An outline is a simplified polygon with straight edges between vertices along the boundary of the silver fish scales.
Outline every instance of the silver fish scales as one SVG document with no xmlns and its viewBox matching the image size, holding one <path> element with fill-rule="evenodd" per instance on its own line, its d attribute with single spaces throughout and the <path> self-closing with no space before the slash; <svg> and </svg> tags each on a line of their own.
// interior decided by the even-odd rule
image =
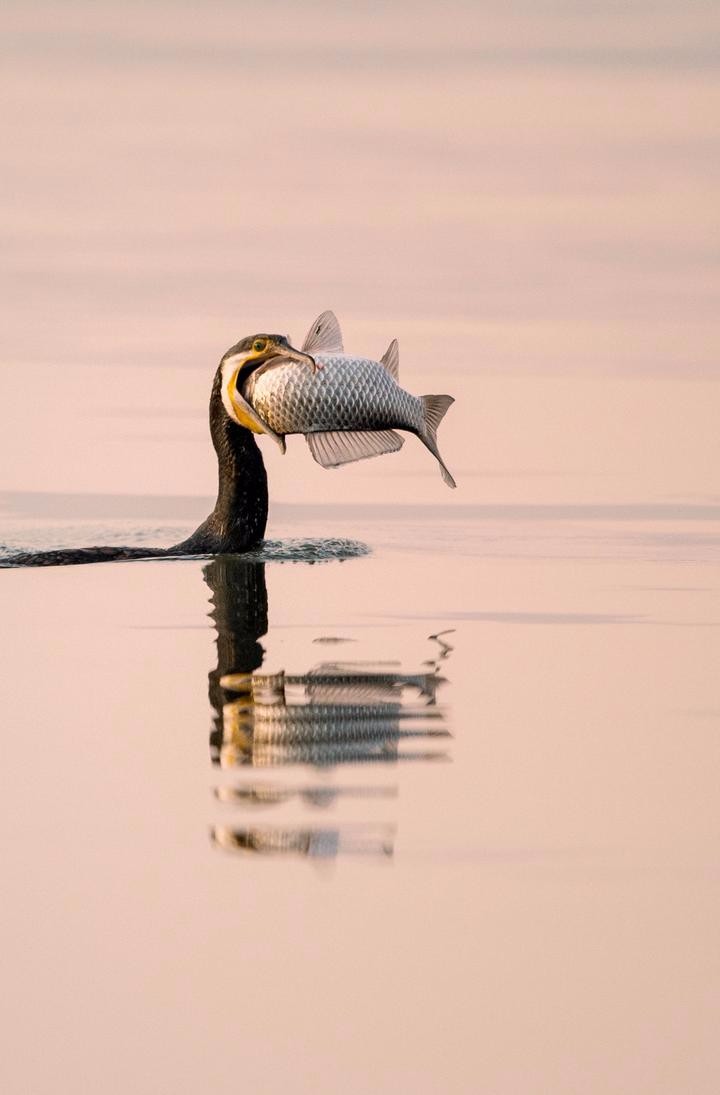
<svg viewBox="0 0 720 1095">
<path fill-rule="evenodd" d="M 315 353 L 314 357 L 319 369 L 316 375 L 288 360 L 260 369 L 249 378 L 243 392 L 263 419 L 280 435 L 338 430 L 358 430 L 377 431 L 389 428 L 404 428 L 419 432 L 423 426 L 423 413 L 421 400 L 400 388 L 383 365 L 371 359 L 342 354 L 328 354 Z"/>
<path fill-rule="evenodd" d="M 456 485 L 437 448 L 436 433 L 439 424 L 454 399 L 445 395 L 415 396 L 401 388 L 398 382 L 399 361 L 397 344 L 394 340 L 380 361 L 345 353 L 338 323 L 333 313 L 327 311 L 312 325 L 302 350 L 313 357 L 317 367 L 315 371 L 286 359 L 272 359 L 244 373 L 240 380 L 242 396 L 276 439 L 298 432 L 305 435 L 314 458 L 325 467 L 337 467 L 350 462 L 398 450 L 404 441 L 395 431 L 402 430 L 415 433 L 438 460 L 444 481 L 452 488 Z"/>
</svg>

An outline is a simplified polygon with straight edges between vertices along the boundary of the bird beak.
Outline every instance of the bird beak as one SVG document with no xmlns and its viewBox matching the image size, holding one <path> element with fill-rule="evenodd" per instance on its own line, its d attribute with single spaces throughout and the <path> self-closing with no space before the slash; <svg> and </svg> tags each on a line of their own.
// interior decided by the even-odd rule
<svg viewBox="0 0 720 1095">
<path fill-rule="evenodd" d="M 308 365 L 315 374 L 319 370 L 323 367 L 318 364 L 312 356 L 291 346 L 287 343 L 275 343 L 273 346 L 268 348 L 268 357 L 278 357 L 295 362 Z"/>
</svg>

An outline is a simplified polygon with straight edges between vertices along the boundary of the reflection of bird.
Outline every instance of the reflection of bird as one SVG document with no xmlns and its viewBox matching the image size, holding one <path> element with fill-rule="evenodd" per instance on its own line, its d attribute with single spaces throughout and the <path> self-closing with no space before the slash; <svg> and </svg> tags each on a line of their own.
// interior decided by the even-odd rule
<svg viewBox="0 0 720 1095">
<path fill-rule="evenodd" d="M 401 673 L 399 663 L 325 662 L 304 674 L 259 672 L 265 655 L 260 641 L 268 629 L 268 604 L 264 564 L 238 555 L 215 557 L 202 571 L 210 593 L 211 615 L 217 634 L 217 663 L 209 673 L 209 697 L 214 713 L 209 747 L 213 761 L 236 776 L 235 786 L 224 783 L 214 789 L 218 802 L 238 808 L 294 802 L 328 807 L 343 798 L 392 798 L 397 792 L 395 787 L 324 784 L 316 779 L 308 785 L 247 777 L 253 770 L 307 766 L 319 769 L 364 765 L 394 766 L 401 762 L 447 761 L 447 751 L 423 746 L 449 737 L 442 710 L 435 705 L 436 690 L 445 680 L 436 673 Z M 216 825 L 211 830 L 213 842 L 224 850 L 290 854 L 326 858 L 342 853 L 392 854 L 393 827 L 339 824 L 331 827 L 294 826 Z"/>
<path fill-rule="evenodd" d="M 237 556 L 228 555 L 215 558 L 203 568 L 203 576 L 211 592 L 211 618 L 215 625 L 217 637 L 217 667 L 210 671 L 208 681 L 209 699 L 214 711 L 214 728 L 210 740 L 212 753 L 217 758 L 223 737 L 223 710 L 226 694 L 220 680 L 227 674 L 239 670 L 250 674 L 263 663 L 264 652 L 259 640 L 268 630 L 268 602 L 264 563 L 252 562 Z"/>
<path fill-rule="evenodd" d="M 214 558 L 202 571 L 211 593 L 211 616 L 217 632 L 217 665 L 209 672 L 209 697 L 214 713 L 210 742 L 212 758 L 231 765 L 231 752 L 239 764 L 251 763 L 260 764 L 297 763 L 301 753 L 291 747 L 262 761 L 259 756 L 249 757 L 227 740 L 229 713 L 243 701 L 227 702 L 226 679 L 250 679 L 263 663 L 264 652 L 260 640 L 268 630 L 268 603 L 264 564 L 231 555 Z M 213 843 L 224 850 L 330 859 L 340 854 L 361 854 L 375 856 L 390 856 L 393 850 L 394 826 L 367 824 L 318 828 L 307 826 L 277 828 L 216 825 L 210 830 Z M 248 787 L 216 787 L 216 797 L 222 802 L 239 804 L 280 802 L 296 796 L 300 802 L 329 806 L 337 796 L 392 798 L 396 792 L 393 787 L 295 787 L 255 784 Z M 397 747 L 382 738 L 355 747 L 341 739 L 333 750 L 324 742 L 309 751 L 309 762 L 324 766 L 345 761 L 387 761 L 397 758 Z M 348 710 L 343 708 L 335 713 L 341 715 Z"/>
<path fill-rule="evenodd" d="M 411 739 L 436 739 L 448 737 L 442 713 L 434 704 L 435 691 L 444 678 L 434 674 L 404 674 L 373 663 L 324 663 L 304 675 L 258 673 L 263 661 L 263 648 L 259 641 L 268 629 L 268 604 L 264 564 L 229 554 L 213 559 L 202 572 L 211 593 L 211 616 L 217 631 L 217 665 L 209 673 L 209 697 L 214 713 L 210 744 L 212 759 L 226 769 L 242 766 L 268 767 L 303 764 L 322 768 L 361 763 L 395 763 L 399 760 L 443 759 L 445 752 L 425 750 L 400 751 L 399 746 Z M 408 689 L 420 693 L 426 702 L 403 703 L 403 693 Z M 287 687 L 304 691 L 305 702 L 291 702 L 286 694 Z"/>
<path fill-rule="evenodd" d="M 239 553 L 261 542 L 264 535 L 268 512 L 267 477 L 261 453 L 253 434 L 264 428 L 250 407 L 236 401 L 235 392 L 243 371 L 257 367 L 270 360 L 295 362 L 302 367 L 314 368 L 314 358 L 293 348 L 284 336 L 262 334 L 243 339 L 224 354 L 216 373 L 211 392 L 209 408 L 210 431 L 218 462 L 218 495 L 213 511 L 191 536 L 170 548 L 111 546 L 53 550 L 34 553 L 15 553 L 0 562 L 0 566 L 46 566 L 158 557 L 173 557 L 196 554 Z"/>
</svg>

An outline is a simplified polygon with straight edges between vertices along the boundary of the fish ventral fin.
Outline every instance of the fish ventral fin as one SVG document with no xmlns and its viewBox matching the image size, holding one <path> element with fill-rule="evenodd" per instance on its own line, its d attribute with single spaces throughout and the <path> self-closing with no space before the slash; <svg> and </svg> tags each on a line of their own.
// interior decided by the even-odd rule
<svg viewBox="0 0 720 1095">
<path fill-rule="evenodd" d="M 324 311 L 311 326 L 302 346 L 302 351 L 311 355 L 318 352 L 344 352 L 342 335 L 339 323 L 333 311 Z"/>
<path fill-rule="evenodd" d="M 345 464 L 396 451 L 402 447 L 404 439 L 393 430 L 370 432 L 336 431 L 310 433 L 305 436 L 312 455 L 318 463 L 327 468 L 335 468 Z"/>
<path fill-rule="evenodd" d="M 399 348 L 397 340 L 393 339 L 385 353 L 380 360 L 395 381 L 399 382 Z"/>
<path fill-rule="evenodd" d="M 448 409 L 454 402 L 454 398 L 448 395 L 426 395 L 421 397 L 423 408 L 424 427 L 418 436 L 438 461 L 443 480 L 450 488 L 455 488 L 457 484 L 443 461 L 438 448 L 436 436 L 438 427 Z"/>
</svg>

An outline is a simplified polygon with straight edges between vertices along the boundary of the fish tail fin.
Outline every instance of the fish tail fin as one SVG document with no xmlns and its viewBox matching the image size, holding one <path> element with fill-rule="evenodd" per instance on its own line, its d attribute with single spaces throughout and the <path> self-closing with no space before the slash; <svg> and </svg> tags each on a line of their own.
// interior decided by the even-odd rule
<svg viewBox="0 0 720 1095">
<path fill-rule="evenodd" d="M 437 429 L 445 414 L 454 401 L 454 398 L 448 395 L 426 395 L 421 397 L 423 408 L 423 425 L 418 435 L 422 441 L 439 462 L 442 477 L 445 483 L 452 488 L 456 487 L 455 481 L 442 459 L 437 446 Z"/>
</svg>

